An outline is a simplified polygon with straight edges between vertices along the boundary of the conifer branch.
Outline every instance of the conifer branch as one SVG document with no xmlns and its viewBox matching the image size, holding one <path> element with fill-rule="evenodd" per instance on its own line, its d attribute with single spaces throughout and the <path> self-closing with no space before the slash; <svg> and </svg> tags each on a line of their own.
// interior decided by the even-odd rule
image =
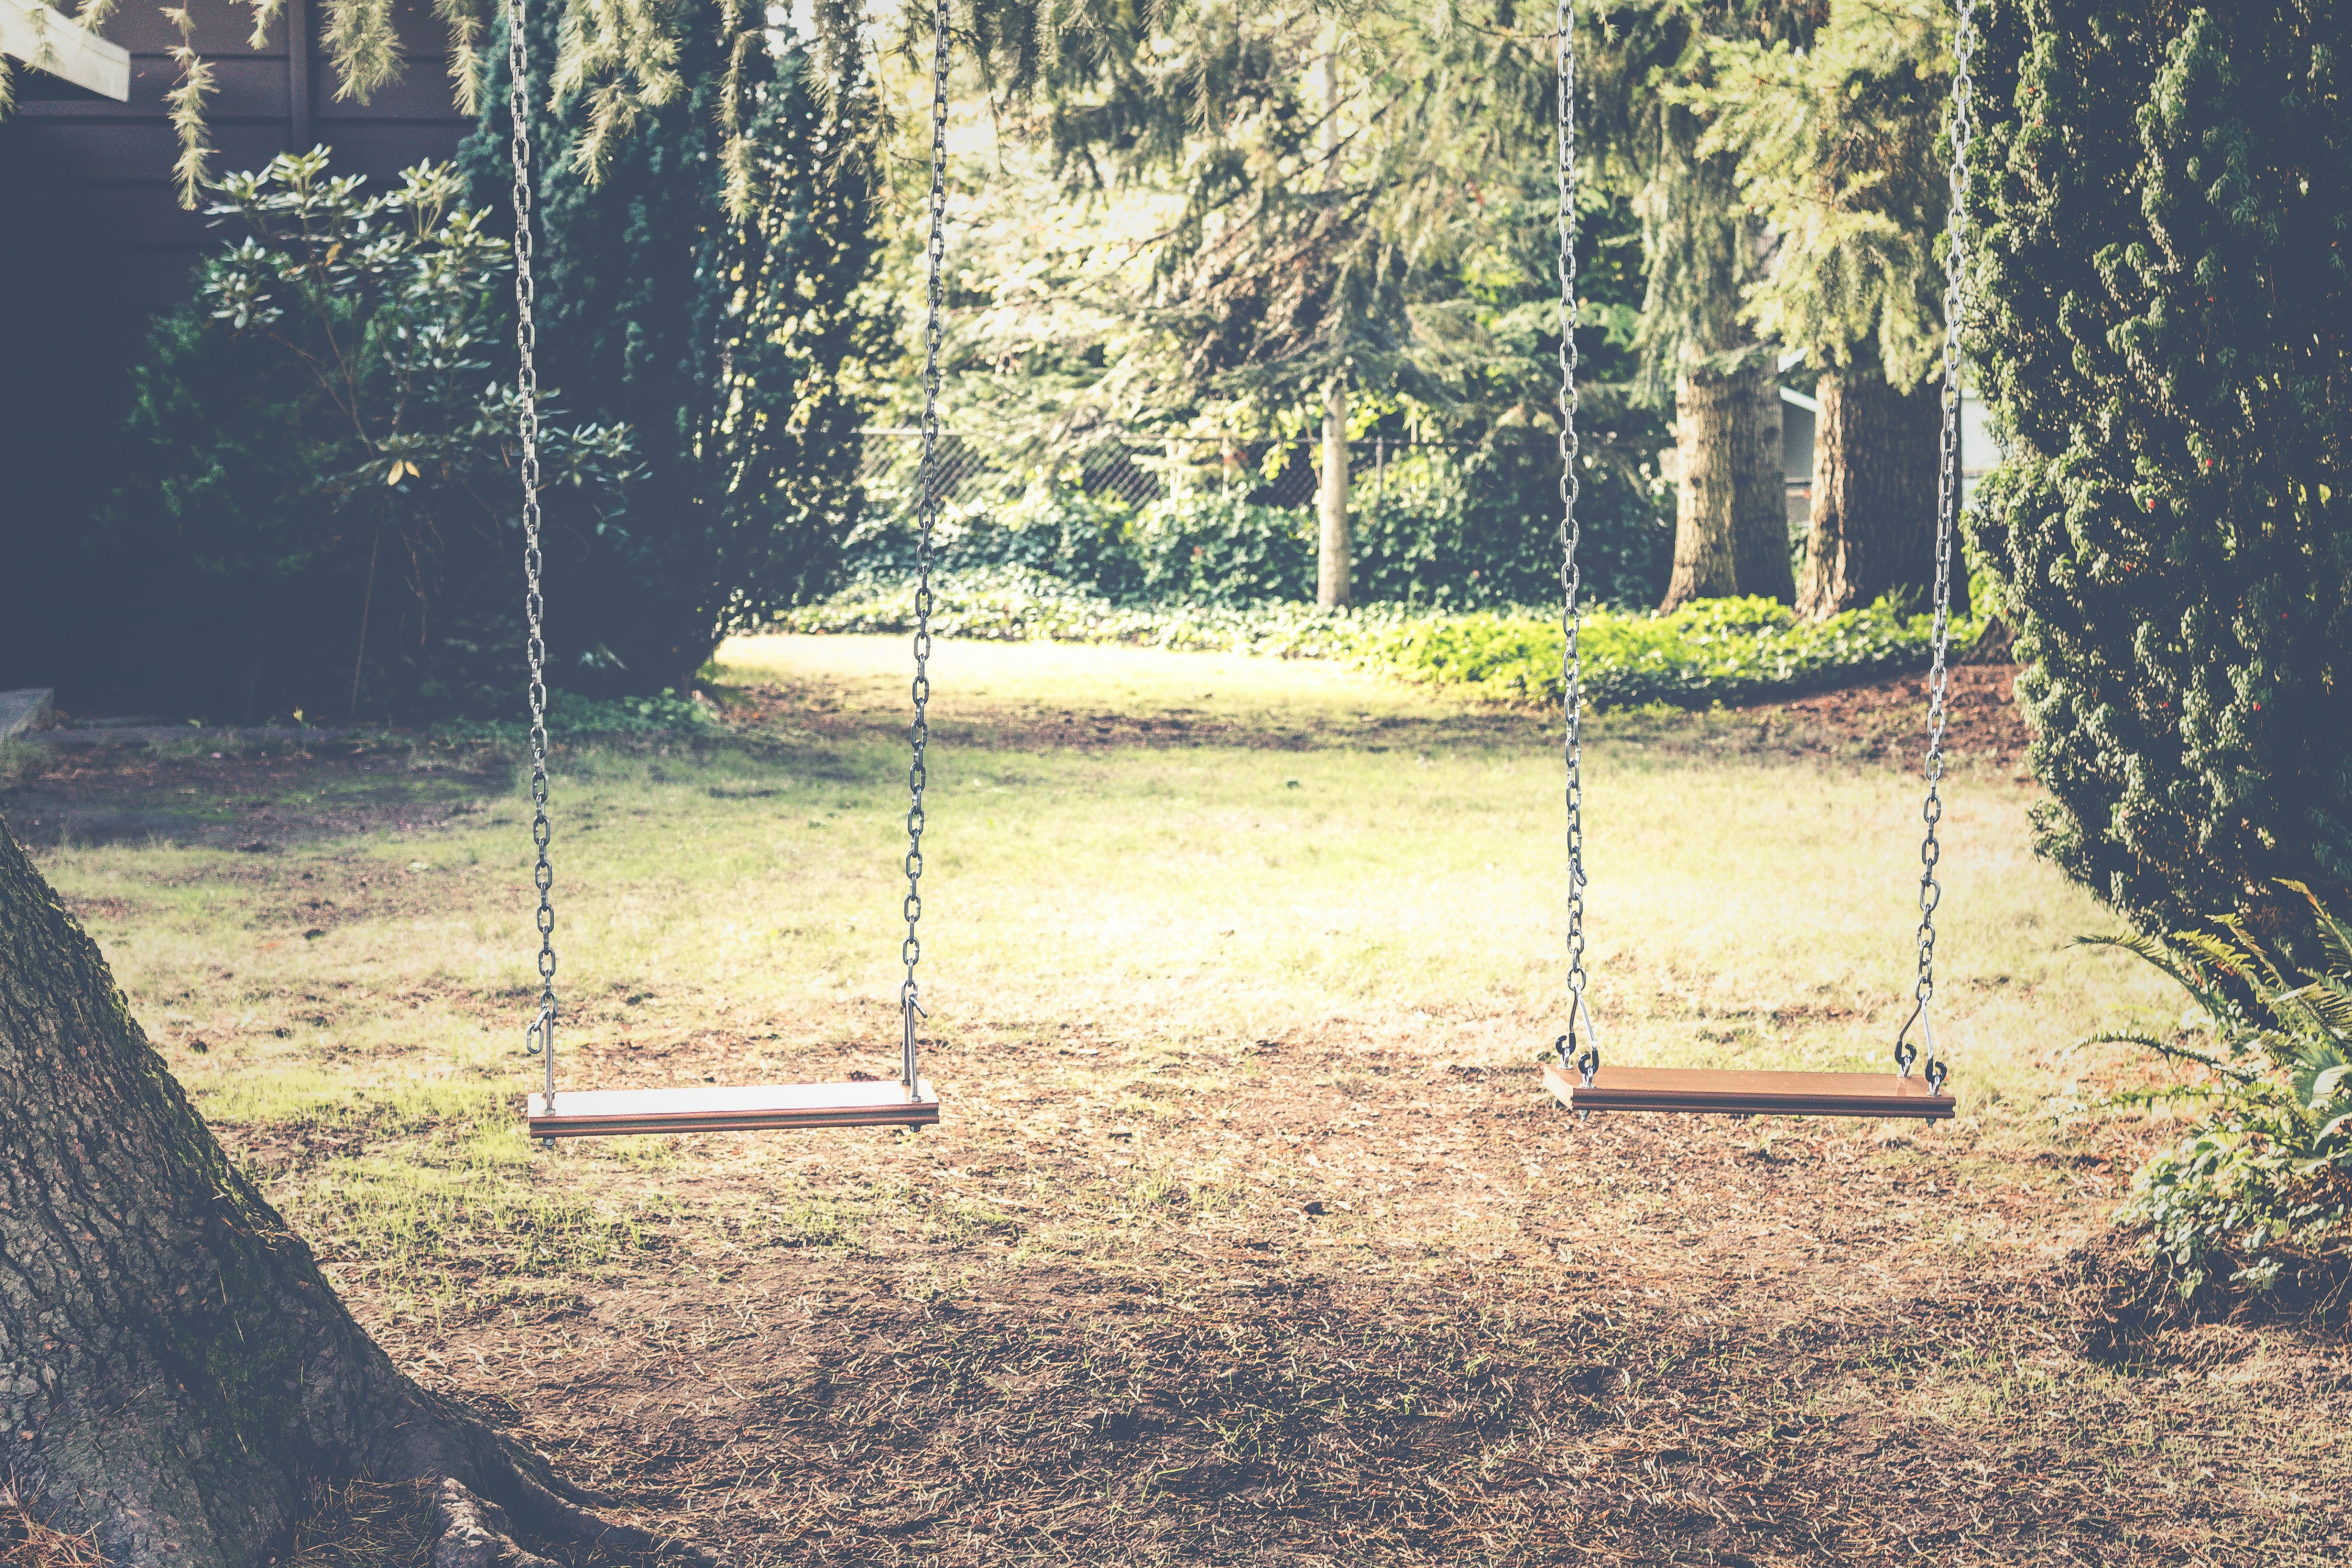
<svg viewBox="0 0 2352 1568">
<path fill-rule="evenodd" d="M 180 153 L 173 169 L 184 209 L 194 210 L 209 178 L 208 161 L 214 151 L 207 143 L 203 99 L 215 89 L 212 68 L 193 46 L 194 20 L 185 6 L 165 8 L 162 15 L 178 29 L 182 42 L 168 52 L 181 72 L 178 81 L 164 96 L 169 118 L 180 142 Z"/>
<path fill-rule="evenodd" d="M 479 0 L 434 0 L 434 14 L 448 26 L 448 72 L 454 85 L 454 101 L 461 112 L 472 117 L 479 112 L 486 67 L 480 47 L 484 22 Z"/>
<path fill-rule="evenodd" d="M 286 0 L 247 0 L 253 19 L 253 26 L 247 40 L 250 47 L 259 49 L 267 47 L 269 26 L 283 14 Z"/>
<path fill-rule="evenodd" d="M 367 104 L 377 89 L 400 79 L 402 68 L 393 16 L 394 0 L 326 0 L 326 26 L 321 36 L 339 81 L 335 97 Z"/>
<path fill-rule="evenodd" d="M 763 32 L 744 26 L 744 0 L 720 0 L 720 36 L 729 47 L 719 89 L 719 126 L 722 135 L 720 156 L 723 207 L 730 216 L 740 220 L 751 213 L 751 149 L 743 131 L 743 68 L 751 50 L 766 47 Z"/>
<path fill-rule="evenodd" d="M 634 128 L 641 110 L 668 103 L 685 86 L 677 69 L 685 16 L 694 0 L 572 0 L 559 27 L 557 59 L 551 84 L 553 104 L 558 107 L 583 97 L 588 104 L 588 124 L 573 153 L 573 166 L 592 184 L 603 178 L 615 141 Z"/>
</svg>

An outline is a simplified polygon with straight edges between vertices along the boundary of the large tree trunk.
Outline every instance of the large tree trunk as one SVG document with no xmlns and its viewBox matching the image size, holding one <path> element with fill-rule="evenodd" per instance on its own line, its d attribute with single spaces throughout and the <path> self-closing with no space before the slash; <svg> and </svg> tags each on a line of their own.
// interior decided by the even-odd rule
<svg viewBox="0 0 2352 1568">
<path fill-rule="evenodd" d="M 1735 568 L 1739 594 L 1768 597 L 1782 604 L 1793 604 L 1796 588 L 1788 510 L 1783 405 L 1780 395 L 1777 372 L 1769 361 L 1757 368 L 1750 390 L 1753 403 L 1742 433 L 1747 442 L 1735 516 Z"/>
<path fill-rule="evenodd" d="M 1318 604 L 1326 608 L 1348 606 L 1351 601 L 1351 543 L 1349 522 L 1349 454 L 1347 432 L 1347 404 L 1344 387 L 1336 380 L 1327 388 L 1322 438 L 1322 469 L 1318 492 Z"/>
<path fill-rule="evenodd" d="M 303 1484 L 348 1479 L 439 1483 L 437 1568 L 481 1568 L 537 1563 L 509 1539 L 502 1504 L 526 1530 L 630 1550 L 662 1549 L 642 1531 L 607 1524 L 576 1506 L 593 1499 L 556 1479 L 546 1462 L 400 1374 L 336 1297 L 306 1247 L 222 1150 L 144 1037 L 101 956 L 0 823 L 0 1068 L 9 1088 L 0 1111 L 0 1473 L 45 1523 L 92 1538 L 110 1563 L 146 1568 L 248 1568 L 272 1557 L 304 1503 Z"/>
<path fill-rule="evenodd" d="M 1769 367 L 1760 364 L 1727 375 L 1698 371 L 1678 378 L 1676 389 L 1676 452 L 1679 483 L 1674 568 L 1663 607 L 1669 610 L 1693 599 L 1758 594 L 1785 601 L 1792 597 L 1778 392 Z"/>
<path fill-rule="evenodd" d="M 1852 372 L 1821 376 L 1813 461 L 1813 499 L 1803 582 L 1798 598 L 1800 613 L 1817 619 L 1871 604 L 1890 593 L 1908 590 L 1925 609 L 1932 595 L 1941 411 L 1939 388 L 1933 384 L 1912 394 L 1894 389 L 1874 367 L 1861 366 Z M 1968 605 L 1966 573 L 1955 538 L 1952 590 L 1956 614 Z"/>
</svg>

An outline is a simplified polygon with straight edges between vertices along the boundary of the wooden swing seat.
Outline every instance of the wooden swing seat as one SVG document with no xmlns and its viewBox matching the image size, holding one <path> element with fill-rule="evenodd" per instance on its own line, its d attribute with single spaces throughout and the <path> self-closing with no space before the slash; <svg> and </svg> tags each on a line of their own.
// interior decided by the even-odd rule
<svg viewBox="0 0 2352 1568">
<path fill-rule="evenodd" d="M 656 1089 L 558 1091 L 551 1110 L 546 1094 L 530 1094 L 526 1107 L 529 1136 L 538 1138 L 885 1126 L 926 1126 L 940 1121 L 940 1103 L 930 1083 L 922 1080 L 911 1097 L 899 1080 L 740 1087 L 695 1087 Z"/>
<path fill-rule="evenodd" d="M 1577 1111 L 1613 1110 L 1745 1115 L 1777 1114 L 1945 1120 L 1954 1116 L 1955 1100 L 1950 1094 L 1933 1094 L 1923 1079 L 1887 1073 L 1776 1071 L 1600 1067 L 1591 1086 L 1583 1086 L 1579 1073 L 1545 1063 L 1546 1086 L 1565 1105 Z"/>
</svg>

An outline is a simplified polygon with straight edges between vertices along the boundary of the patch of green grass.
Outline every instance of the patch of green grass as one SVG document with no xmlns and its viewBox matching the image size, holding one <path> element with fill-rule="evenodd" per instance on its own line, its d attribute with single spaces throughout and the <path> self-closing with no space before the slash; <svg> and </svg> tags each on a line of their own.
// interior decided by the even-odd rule
<svg viewBox="0 0 2352 1568">
<path fill-rule="evenodd" d="M 446 1304 L 488 1279 L 583 1276 L 662 1247 L 677 1206 L 656 1192 L 616 1188 L 593 1194 L 535 1180 L 520 1128 L 509 1125 L 496 1133 L 467 1141 L 462 1149 L 419 1154 L 411 1149 L 337 1161 L 300 1183 L 288 1204 L 290 1217 L 316 1247 L 377 1291 L 403 1300 Z"/>
</svg>

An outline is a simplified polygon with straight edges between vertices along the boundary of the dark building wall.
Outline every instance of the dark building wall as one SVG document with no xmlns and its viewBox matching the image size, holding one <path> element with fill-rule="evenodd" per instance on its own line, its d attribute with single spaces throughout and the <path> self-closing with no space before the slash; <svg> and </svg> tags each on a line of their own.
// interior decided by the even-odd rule
<svg viewBox="0 0 2352 1568">
<path fill-rule="evenodd" d="M 105 464 L 106 438 L 120 417 L 126 370 L 138 358 L 151 315 L 187 299 L 193 265 L 228 237 L 199 213 L 182 210 L 172 174 L 179 147 L 163 100 L 179 75 L 168 54 L 179 36 L 150 0 L 129 0 L 105 32 L 132 53 L 130 100 L 118 104 L 29 68 L 16 71 L 17 111 L 0 124 L 0 688 L 52 684 L 70 698 L 83 671 L 56 622 L 62 605 L 82 602 L 81 584 L 60 580 L 90 570 L 75 535 L 87 525 L 90 468 Z M 404 72 L 364 104 L 337 99 L 332 71 L 318 44 L 320 16 L 312 0 L 292 0 L 262 48 L 250 46 L 251 12 L 230 0 L 189 0 L 198 48 L 212 64 L 217 90 L 205 102 L 214 174 L 259 167 L 282 150 L 330 144 L 337 170 L 383 182 L 415 162 L 447 159 L 472 123 L 457 113 L 446 71 L 446 31 L 425 0 L 394 0 Z"/>
</svg>

